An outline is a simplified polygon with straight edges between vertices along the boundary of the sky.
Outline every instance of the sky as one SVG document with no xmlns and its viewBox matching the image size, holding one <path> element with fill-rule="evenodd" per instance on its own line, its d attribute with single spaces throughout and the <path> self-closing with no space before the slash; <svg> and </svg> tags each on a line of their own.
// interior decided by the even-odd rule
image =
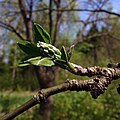
<svg viewBox="0 0 120 120">
<path fill-rule="evenodd" d="M 76 29 L 81 27 L 77 27 L 81 25 L 79 24 L 75 24 L 77 25 L 71 25 L 73 26 L 69 25 L 71 26 L 67 25 L 68 26 L 64 25 L 62 26 L 61 29 L 60 33 L 65 35 L 65 33 L 68 37 L 69 35 L 69 38 L 74 39 L 76 36 L 75 32 L 76 34 L 79 29 Z M 112 12 L 120 13 L 120 0 L 110 0 L 110 1 L 112 8 Z M 88 14 L 87 13 L 89 12 L 78 12 L 78 15 L 80 15 L 80 19 L 84 20 L 84 21 L 88 18 Z M 86 32 L 89 31 L 90 26 L 89 24 L 86 28 Z M 79 7 L 78 5 L 78 8 L 81 8 L 81 3 Z M 78 0 L 78 4 L 79 3 L 81 2 Z M 67 32 L 63 32 L 63 30 L 65 31 Z M 102 8 L 105 9 L 105 8 L 106 7 Z"/>
<path fill-rule="evenodd" d="M 76 34 L 75 33 L 77 33 L 77 32 L 75 32 L 77 30 L 78 31 L 79 29 L 76 29 L 76 26 L 77 26 L 77 28 L 80 28 L 80 27 L 78 27 L 79 26 L 79 24 L 76 25 L 76 26 L 73 25 L 71 26 L 72 25 L 68 26 L 69 31 L 68 32 L 66 32 L 66 36 L 70 35 L 70 38 L 73 39 L 74 37 L 76 37 Z M 110 0 L 111 3 L 112 4 L 112 10 L 114 12 L 120 13 L 120 0 Z M 65 32 L 63 32 L 63 29 L 66 29 L 66 26 L 64 25 L 64 27 L 62 26 L 60 33 L 62 34 L 65 33 Z M 84 14 L 82 15 L 82 17 L 84 21 L 86 19 L 87 16 Z M 0 36 L 2 35 L 2 31 L 0 27 Z M 46 0 L 46 2 L 50 0 Z M 1 47 L 0 47 L 0 50 L 2 46 L 0 45 Z M 88 29 L 89 29 L 89 26 L 88 26 Z M 70 32 L 70 31 L 72 31 Z M 0 53 L 0 54 L 2 54 Z M 1 1 L 1 0 L 0 1 Z M 79 1 L 79 0 L 78 0 Z"/>
<path fill-rule="evenodd" d="M 115 12 L 119 12 L 120 14 L 120 0 L 110 0 L 112 4 L 113 8 L 114 13 Z"/>
</svg>

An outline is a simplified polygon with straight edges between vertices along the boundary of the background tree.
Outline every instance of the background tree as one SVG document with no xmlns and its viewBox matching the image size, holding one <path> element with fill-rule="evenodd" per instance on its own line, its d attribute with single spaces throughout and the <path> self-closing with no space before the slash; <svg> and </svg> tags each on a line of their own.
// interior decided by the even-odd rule
<svg viewBox="0 0 120 120">
<path fill-rule="evenodd" d="M 45 1 L 40 1 L 36 0 L 36 1 L 31 0 L 21 1 L 23 0 L 13 1 L 7 0 L 2 0 L 0 3 L 1 7 L 0 10 L 1 8 L 0 26 L 16 34 L 19 37 L 16 39 L 28 40 L 33 42 L 34 41 L 32 27 L 32 21 L 35 21 L 41 23 L 46 30 L 50 33 L 52 40 L 52 44 L 60 47 L 62 43 L 64 44 L 69 48 L 72 44 L 76 47 L 78 45 L 82 46 L 82 43 L 85 49 L 91 48 L 89 49 L 91 50 L 93 46 L 95 47 L 96 43 L 92 46 L 90 46 L 94 43 L 88 42 L 92 44 L 89 46 L 88 44 L 84 44 L 85 39 L 94 39 L 96 33 L 91 36 L 86 36 L 87 31 L 91 28 L 90 25 L 94 22 L 97 28 L 97 29 L 101 30 L 100 26 L 105 26 L 105 28 L 110 29 L 110 27 L 114 26 L 115 28 L 114 24 L 111 26 L 106 26 L 106 23 L 111 22 L 114 18 L 111 14 L 119 16 L 119 14 L 116 14 L 110 11 L 111 8 L 109 0 L 105 0 L 95 1 L 97 0 L 89 1 L 77 1 L 71 0 L 67 1 L 59 0 L 50 0 L 49 3 Z M 33 69 L 35 69 L 39 85 L 42 88 L 50 87 L 54 85 L 55 81 L 56 74 L 57 68 L 36 67 Z M 51 111 L 53 104 L 52 98 L 48 98 L 48 103 L 42 105 L 42 110 L 45 114 L 49 116 L 49 112 L 47 111 Z M 16 66 L 14 63 L 13 75 L 13 79 L 15 79 L 15 76 Z M 98 36 L 103 36 L 104 32 L 100 32 Z M 7 31 L 8 32 L 4 31 L 2 31 L 7 33 L 5 34 L 12 34 Z M 29 70 L 25 68 L 24 71 L 28 71 Z M 108 30 L 107 33 L 111 32 L 112 31 Z M 108 56 L 112 56 L 110 52 Z M 25 77 L 29 75 L 29 71 L 26 76 Z M 85 13 L 85 17 L 81 17 L 84 15 Z M 14 53 L 16 50 L 12 53 L 15 54 L 17 53 Z M 69 46 L 68 47 L 68 42 L 69 42 Z M 103 41 L 103 45 L 105 45 L 104 43 Z M 80 59 L 78 58 L 76 57 L 76 59 Z M 87 10 L 86 8 L 87 5 Z M 79 34 L 74 34 L 77 33 Z M 83 52 L 83 47 L 82 50 Z M 98 57 L 93 57 L 96 58 Z"/>
</svg>

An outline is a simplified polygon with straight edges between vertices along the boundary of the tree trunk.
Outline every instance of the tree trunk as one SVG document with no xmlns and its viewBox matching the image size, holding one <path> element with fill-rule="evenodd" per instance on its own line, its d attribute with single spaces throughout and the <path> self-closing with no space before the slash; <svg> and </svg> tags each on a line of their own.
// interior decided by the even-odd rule
<svg viewBox="0 0 120 120">
<path fill-rule="evenodd" d="M 39 67 L 35 66 L 35 69 L 37 77 L 39 81 L 39 84 L 41 89 L 44 88 L 52 87 L 55 83 L 56 69 L 55 67 L 50 68 L 44 67 Z M 40 107 L 40 113 L 42 116 L 43 120 L 49 120 L 50 118 L 51 112 L 53 109 L 53 97 L 49 97 L 46 102 L 41 104 Z"/>
<path fill-rule="evenodd" d="M 94 65 L 97 65 L 98 63 L 98 57 L 97 48 L 96 41 L 95 41 L 93 49 L 94 59 Z"/>
<path fill-rule="evenodd" d="M 59 36 L 59 31 L 62 18 L 62 12 L 58 11 L 57 10 L 56 17 L 56 21 L 55 25 L 54 38 L 53 45 L 57 47 L 58 46 Z M 56 9 L 59 10 L 60 8 L 61 0 L 59 0 L 55 2 L 56 6 Z"/>
<path fill-rule="evenodd" d="M 44 88 L 50 87 L 54 85 L 55 77 L 55 68 L 38 67 L 33 67 L 35 68 L 35 70 L 38 80 L 39 84 L 41 89 Z M 23 18 L 26 30 L 26 36 L 27 40 L 31 41 L 32 43 L 33 41 L 32 21 L 31 16 L 32 18 L 32 13 L 29 13 L 25 4 L 25 1 L 21 0 L 19 0 L 19 5 L 21 12 L 21 14 Z M 51 97 L 49 97 L 46 102 L 46 103 L 41 104 L 40 109 L 40 113 L 43 119 L 45 120 L 49 120 L 51 112 L 53 108 L 53 98 Z"/>
</svg>

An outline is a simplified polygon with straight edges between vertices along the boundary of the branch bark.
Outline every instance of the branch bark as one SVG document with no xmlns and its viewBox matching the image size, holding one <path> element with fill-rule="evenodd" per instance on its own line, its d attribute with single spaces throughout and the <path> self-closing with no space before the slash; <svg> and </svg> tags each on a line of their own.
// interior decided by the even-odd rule
<svg viewBox="0 0 120 120">
<path fill-rule="evenodd" d="M 70 91 L 83 91 L 90 92 L 90 93 L 95 100 L 99 95 L 104 93 L 107 88 L 112 81 L 117 79 L 120 78 L 120 64 L 108 64 L 108 67 L 89 67 L 84 68 L 80 66 L 73 64 L 75 68 L 73 71 L 69 71 L 72 72 L 74 74 L 86 76 L 96 76 L 94 75 L 98 76 L 90 80 L 78 80 L 74 79 L 72 80 L 67 80 L 65 83 L 48 88 L 39 90 L 37 94 L 30 100 L 18 108 L 14 111 L 5 115 L 1 120 L 9 120 L 14 118 L 22 113 L 28 109 L 36 105 L 37 104 L 41 104 L 45 102 L 51 96 L 57 94 L 61 92 Z"/>
<path fill-rule="evenodd" d="M 33 98 L 14 111 L 8 114 L 0 120 L 9 120 L 14 118 L 23 112 L 37 104 L 41 104 L 41 103 L 46 101 L 49 96 L 62 92 L 70 90 L 71 91 L 90 91 L 91 94 L 93 98 L 97 98 L 100 94 L 105 93 L 103 92 L 107 89 L 108 83 L 109 85 L 111 81 L 112 80 L 104 77 L 99 77 L 101 78 L 97 78 L 89 80 L 74 80 L 76 79 L 68 81 L 67 81 L 64 83 L 60 85 L 55 86 L 50 88 L 40 90 Z"/>
<path fill-rule="evenodd" d="M 91 77 L 97 75 L 109 77 L 112 77 L 112 79 L 119 78 L 120 76 L 120 67 L 119 69 L 120 65 L 120 64 L 118 64 L 110 65 L 112 66 L 107 68 L 105 67 L 101 67 L 97 66 L 93 67 L 88 67 L 82 68 L 84 67 L 75 64 L 71 64 L 74 66 L 74 69 L 69 70 L 71 69 L 67 70 L 76 75 L 85 76 Z M 112 67 L 113 65 L 115 67 Z"/>
</svg>

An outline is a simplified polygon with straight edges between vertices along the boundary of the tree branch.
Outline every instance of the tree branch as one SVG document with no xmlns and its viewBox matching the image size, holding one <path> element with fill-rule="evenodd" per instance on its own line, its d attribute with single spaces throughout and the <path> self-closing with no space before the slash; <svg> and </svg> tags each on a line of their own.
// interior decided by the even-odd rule
<svg viewBox="0 0 120 120">
<path fill-rule="evenodd" d="M 66 9 L 60 8 L 62 9 L 51 8 L 51 12 L 52 11 L 59 12 L 57 11 L 64 12 L 69 12 L 67 11 L 71 12 L 75 11 L 73 12 L 97 12 L 106 13 L 112 15 L 116 15 L 114 16 L 120 17 L 120 14 L 112 11 L 110 11 L 103 9 L 92 9 L 94 10 L 90 9 L 86 9 L 74 8 L 73 9 L 65 8 Z M 43 11 L 50 10 L 48 7 L 43 7 L 45 8 L 42 8 L 38 9 L 32 11 L 34 12 L 38 12 Z M 10 13 L 14 13 L 19 14 L 20 13 L 19 9 L 18 11 L 10 11 Z M 28 9 L 26 12 L 30 12 Z"/>
<path fill-rule="evenodd" d="M 120 14 L 112 11 L 110 11 L 103 9 L 92 9 L 94 10 L 90 9 L 78 9 L 80 8 L 76 9 L 54 9 L 54 8 L 50 10 L 55 11 L 66 12 L 70 11 L 74 12 L 72 11 L 79 12 L 97 12 L 106 13 L 112 15 L 114 15 L 120 17 Z M 47 10 L 49 10 L 49 8 L 40 8 L 42 9 L 33 10 L 33 12 L 37 12 Z"/>
<path fill-rule="evenodd" d="M 73 47 L 74 45 L 74 47 L 86 40 L 89 40 L 95 37 L 110 36 L 109 35 L 110 33 L 106 32 L 107 33 L 102 33 L 91 35 L 87 37 L 84 38 L 84 37 L 80 39 L 78 39 L 76 43 L 72 44 Z M 120 40 L 119 38 L 115 38 L 118 39 Z"/>
<path fill-rule="evenodd" d="M 78 80 L 74 79 L 72 80 L 68 80 L 64 83 L 59 85 L 53 86 L 54 87 L 39 90 L 37 94 L 31 99 L 27 102 L 12 112 L 7 114 L 1 119 L 0 120 L 9 120 L 14 118 L 22 113 L 28 109 L 36 105 L 36 104 L 40 104 L 46 101 L 48 97 L 59 93 L 61 92 L 70 91 L 83 91 L 90 92 L 90 93 L 95 100 L 99 95 L 104 93 L 107 88 L 112 81 L 118 79 L 116 78 L 120 78 L 120 64 L 108 64 L 108 67 L 89 67 L 84 68 L 80 66 L 73 64 L 75 68 L 73 71 L 69 71 L 75 74 L 80 75 L 92 76 L 96 75 L 97 77 L 90 80 Z"/>
<path fill-rule="evenodd" d="M 21 34 L 18 32 L 20 31 L 18 31 L 13 27 L 9 24 L 5 23 L 1 21 L 0 22 L 0 27 L 2 27 L 10 31 L 15 33 L 21 40 L 25 40 Z"/>
<path fill-rule="evenodd" d="M 112 77 L 112 79 L 119 78 L 120 78 L 120 64 L 119 63 L 117 64 L 112 65 L 115 67 L 111 67 L 113 66 L 107 68 L 105 67 L 101 67 L 97 66 L 93 67 L 86 67 L 84 68 L 81 66 L 71 63 L 74 67 L 75 68 L 70 70 L 70 69 L 67 70 L 76 75 L 84 76 L 88 76 L 89 77 L 97 75 L 109 77 Z"/>
<path fill-rule="evenodd" d="M 62 13 L 59 11 L 57 11 L 55 25 L 54 36 L 53 40 L 53 44 L 54 46 L 58 46 L 59 33 L 59 29 L 62 17 Z M 58 0 L 56 5 L 56 9 L 59 10 L 61 7 L 61 0 Z"/>
<path fill-rule="evenodd" d="M 0 120 L 10 120 L 16 117 L 25 111 L 37 104 L 37 103 L 36 99 L 32 99 L 30 100 L 19 107 L 14 111 L 5 115 L 2 119 L 1 117 Z"/>
<path fill-rule="evenodd" d="M 20 0 L 19 1 L 19 5 L 20 11 L 23 17 L 25 23 L 26 21 L 25 20 L 29 19 L 30 15 L 29 17 L 28 10 L 26 8 L 24 1 Z M 30 12 L 29 11 L 29 13 L 30 13 Z"/>
<path fill-rule="evenodd" d="M 88 21 L 87 25 L 88 24 L 94 23 L 98 22 L 107 21 L 108 19 L 109 18 L 103 17 L 105 18 L 99 18 L 92 20 Z M 79 22 L 85 24 L 85 21 L 83 20 L 74 20 L 74 22 L 78 22 L 79 24 Z M 119 17 L 112 17 L 110 18 L 109 19 L 110 20 L 115 20 Z"/>
<path fill-rule="evenodd" d="M 74 42 L 74 47 L 78 44 L 82 42 L 83 42 L 83 35 L 85 31 L 86 27 L 89 23 L 89 20 L 92 19 L 90 18 L 94 16 L 96 12 L 91 12 L 87 18 L 84 22 L 82 29 L 78 35 L 77 37 L 78 37 L 75 43 Z M 104 6 L 107 1 L 107 0 L 103 1 L 102 3 L 97 10 L 101 10 L 103 6 Z"/>
<path fill-rule="evenodd" d="M 33 5 L 33 0 L 31 0 L 30 3 L 29 10 L 30 8 L 29 12 L 30 10 L 29 16 L 30 20 L 32 17 Z"/>
<path fill-rule="evenodd" d="M 33 35 L 32 31 L 33 33 L 32 28 L 32 19 L 31 21 L 32 17 L 31 19 L 32 15 L 32 10 L 33 6 L 31 5 L 33 5 L 33 1 L 31 0 L 30 6 L 30 10 L 27 10 L 27 8 L 25 2 L 22 0 L 18 0 L 19 4 L 19 9 L 20 7 L 21 14 L 23 18 L 26 29 L 26 33 L 27 39 L 28 40 L 33 42 Z"/>
<path fill-rule="evenodd" d="M 50 7 L 49 12 L 49 33 L 52 38 L 52 28 L 53 24 L 52 17 L 52 10 L 51 12 L 52 6 L 52 0 L 50 0 L 49 3 L 49 9 Z"/>
</svg>

